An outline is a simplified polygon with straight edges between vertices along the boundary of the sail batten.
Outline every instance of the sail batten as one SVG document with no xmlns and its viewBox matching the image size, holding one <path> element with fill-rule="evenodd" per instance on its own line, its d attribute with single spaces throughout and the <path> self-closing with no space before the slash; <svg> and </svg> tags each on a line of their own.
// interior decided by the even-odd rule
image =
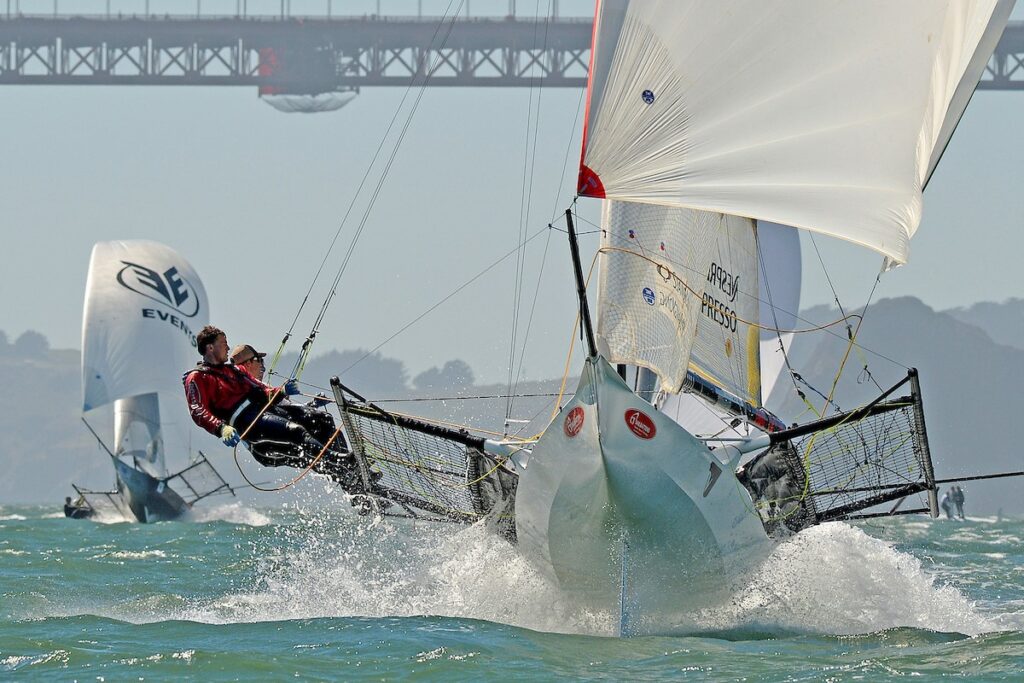
<svg viewBox="0 0 1024 683">
<path fill-rule="evenodd" d="M 857 0 L 818 2 L 604 0 L 599 5 L 578 192 L 582 195 L 708 211 L 780 223 L 850 241 L 883 254 L 895 264 L 907 261 L 910 239 L 921 221 L 921 192 L 976 83 L 986 55 L 1006 24 L 1006 0 Z"/>
</svg>

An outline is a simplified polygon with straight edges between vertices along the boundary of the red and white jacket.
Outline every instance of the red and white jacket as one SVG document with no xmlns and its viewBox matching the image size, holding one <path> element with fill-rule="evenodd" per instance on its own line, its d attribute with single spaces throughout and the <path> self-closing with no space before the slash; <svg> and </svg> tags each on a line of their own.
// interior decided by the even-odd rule
<svg viewBox="0 0 1024 683">
<path fill-rule="evenodd" d="M 255 379 L 243 370 L 232 364 L 212 365 L 202 361 L 195 368 L 184 375 L 183 383 L 191 417 L 196 424 L 212 434 L 219 437 L 223 426 L 247 400 L 261 408 L 270 399 L 275 389 Z M 279 391 L 278 396 L 284 395 Z"/>
</svg>

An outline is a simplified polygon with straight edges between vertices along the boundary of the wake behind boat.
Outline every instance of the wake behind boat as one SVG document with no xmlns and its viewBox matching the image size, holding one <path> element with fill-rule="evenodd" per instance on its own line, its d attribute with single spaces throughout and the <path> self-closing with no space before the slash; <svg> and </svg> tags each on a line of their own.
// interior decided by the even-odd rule
<svg viewBox="0 0 1024 683">
<path fill-rule="evenodd" d="M 83 413 L 88 414 L 106 408 L 113 413 L 113 445 L 110 449 L 86 421 L 86 425 L 113 461 L 116 486 L 110 490 L 90 490 L 74 486 L 78 498 L 64 509 L 67 517 L 84 518 L 100 515 L 144 522 L 178 519 L 187 513 L 195 503 L 211 495 L 233 491 L 201 452 L 174 473 L 167 471 L 165 439 L 172 444 L 171 451 L 185 456 L 189 451 L 187 441 L 165 431 L 160 409 L 183 412 L 180 370 L 189 366 L 195 351 L 195 333 L 207 323 L 209 314 L 206 292 L 195 270 L 175 251 L 160 243 L 144 241 L 115 241 L 95 244 L 90 261 L 83 318 Z"/>
</svg>

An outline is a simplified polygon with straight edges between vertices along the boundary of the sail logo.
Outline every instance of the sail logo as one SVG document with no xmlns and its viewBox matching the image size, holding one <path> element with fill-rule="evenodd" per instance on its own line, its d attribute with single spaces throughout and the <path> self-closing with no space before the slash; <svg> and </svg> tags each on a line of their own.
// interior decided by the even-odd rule
<svg viewBox="0 0 1024 683">
<path fill-rule="evenodd" d="M 637 409 L 628 409 L 624 415 L 625 421 L 630 430 L 639 438 L 647 440 L 654 438 L 656 434 L 656 427 L 653 421 L 649 416 Z"/>
<path fill-rule="evenodd" d="M 121 261 L 124 266 L 116 275 L 117 281 L 126 288 L 135 293 L 164 305 L 168 305 L 183 316 L 189 318 L 194 317 L 199 313 L 200 302 L 194 287 L 181 276 L 177 268 L 172 266 L 162 273 L 142 265 L 126 261 Z"/>
<path fill-rule="evenodd" d="M 653 306 L 655 304 L 656 298 L 654 290 L 649 287 L 644 287 L 642 291 L 642 295 L 646 303 Z"/>
<path fill-rule="evenodd" d="M 585 414 L 582 406 L 575 406 L 566 417 L 564 423 L 564 431 L 567 436 L 572 438 L 578 435 L 582 428 L 585 420 Z"/>
</svg>

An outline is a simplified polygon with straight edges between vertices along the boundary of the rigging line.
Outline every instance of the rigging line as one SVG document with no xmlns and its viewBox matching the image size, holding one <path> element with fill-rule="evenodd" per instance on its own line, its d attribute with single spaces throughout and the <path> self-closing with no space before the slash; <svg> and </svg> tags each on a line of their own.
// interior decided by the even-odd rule
<svg viewBox="0 0 1024 683">
<path fill-rule="evenodd" d="M 808 235 L 819 261 L 822 271 L 825 276 L 833 295 L 834 299 L 841 314 L 845 317 L 845 311 L 836 291 L 827 268 L 824 263 L 823 259 L 817 246 L 813 233 L 807 232 Z"/>
<path fill-rule="evenodd" d="M 459 12 L 466 0 L 460 0 L 455 12 L 447 21 L 448 26 L 437 57 L 426 73 L 414 102 L 369 201 L 359 225 L 351 241 L 345 256 L 311 330 L 304 343 L 292 375 L 296 377 L 300 375 L 313 342 L 329 306 L 335 296 L 343 274 L 346 270 L 373 208 L 411 124 L 414 116 L 425 93 L 430 76 L 441 60 L 440 52 L 447 44 Z M 448 9 L 450 9 L 454 0 L 450 0 Z"/>
<path fill-rule="evenodd" d="M 508 394 L 500 394 L 436 396 L 409 398 L 405 397 L 401 398 L 367 399 L 374 404 L 387 403 L 445 402 L 450 401 L 481 400 L 503 400 L 508 398 Z M 539 393 L 530 393 L 516 394 L 516 398 L 549 398 L 558 396 L 558 392 L 541 392 Z M 300 380 L 299 384 L 323 391 L 331 391 L 330 388 L 320 386 L 314 383 Z M 311 394 L 301 392 L 300 396 L 311 399 L 324 398 Z M 275 375 L 282 378 L 287 377 L 281 373 L 275 373 Z"/>
<path fill-rule="evenodd" d="M 296 324 L 319 278 L 364 187 L 404 106 L 409 94 L 415 86 L 414 79 L 406 88 L 390 122 L 378 145 L 370 162 L 359 184 L 319 266 L 283 340 L 271 363 L 269 370 L 273 370 L 277 363 L 285 345 L 290 338 Z M 443 16 L 436 26 L 429 44 L 433 45 L 441 28 L 444 24 L 446 16 Z"/>
<path fill-rule="evenodd" d="M 519 240 L 524 238 L 532 207 L 533 181 L 536 161 L 543 90 L 543 81 L 537 86 L 537 65 L 531 65 L 530 96 L 527 112 L 527 120 L 526 141 L 524 153 L 523 186 L 520 207 Z M 522 250 L 518 254 L 513 305 L 512 328 L 510 339 L 508 378 L 508 392 L 513 393 L 515 366 L 515 354 L 525 275 L 526 251 Z M 536 0 L 533 33 L 533 49 L 537 49 L 537 40 L 540 0 Z M 550 23 L 545 20 L 542 48 L 546 50 Z M 510 398 L 506 408 L 506 419 L 510 418 L 513 402 Z M 535 89 L 537 93 L 536 109 L 532 112 Z M 551 5 L 548 1 L 548 14 L 550 15 Z M 532 126 L 532 146 L 530 140 Z"/>
<path fill-rule="evenodd" d="M 834 299 L 840 311 L 841 315 L 846 315 L 832 282 L 828 271 L 815 241 L 813 233 L 808 233 L 816 253 L 823 272 L 832 291 Z M 862 361 L 863 371 L 881 392 L 882 388 L 867 367 L 867 361 L 860 352 L 858 347 L 858 356 L 860 356 Z M 847 327 L 848 336 L 853 333 Z M 866 313 L 866 306 L 862 314 Z M 879 281 L 876 277 L 876 286 Z"/>
<path fill-rule="evenodd" d="M 572 148 L 575 136 L 575 132 L 579 121 L 579 117 L 585 93 L 585 90 L 581 90 L 578 100 L 571 132 L 569 136 L 560 176 L 558 191 L 555 198 L 551 221 L 553 223 L 555 219 L 564 215 L 559 206 L 560 201 L 559 199 L 562 195 L 568 161 Z M 576 233 L 579 235 L 586 233 Z"/>
<path fill-rule="evenodd" d="M 517 397 L 518 387 L 522 377 L 524 358 L 537 306 L 542 279 L 546 264 L 546 260 L 549 250 L 552 232 L 548 230 L 544 249 L 539 270 L 533 299 L 520 353 L 517 372 L 514 384 L 510 387 L 509 392 L 511 397 L 508 402 L 506 408 L 506 419 L 510 418 L 515 397 Z"/>
<path fill-rule="evenodd" d="M 328 305 L 335 295 L 342 276 L 354 252 L 356 244 L 364 229 L 367 221 L 395 159 L 425 92 L 430 73 L 435 69 L 439 61 L 435 61 L 425 75 L 416 97 L 383 170 L 361 219 L 355 235 L 352 240 L 333 283 L 332 288 L 314 326 L 318 327 L 324 316 Z M 446 45 L 461 7 L 465 0 L 461 0 L 456 11 L 448 23 L 448 29 L 442 42 L 441 49 Z"/>
<path fill-rule="evenodd" d="M 829 403 L 831 401 L 846 363 L 853 348 L 867 312 L 879 283 L 883 269 L 880 269 L 861 314 L 860 315 L 856 328 L 852 331 L 846 351 L 835 376 L 832 387 L 829 393 Z"/>
<path fill-rule="evenodd" d="M 489 400 L 506 399 L 508 395 L 502 394 L 495 394 L 491 395 L 457 396 L 408 398 L 385 399 L 373 400 L 374 403 L 400 403 L 433 402 L 464 401 L 473 400 Z M 530 393 L 516 394 L 515 398 L 553 398 L 560 395 L 555 392 L 543 392 L 541 393 Z"/>
<path fill-rule="evenodd" d="M 765 285 L 765 289 L 768 297 L 768 303 L 771 313 L 774 326 L 778 329 L 779 325 L 777 311 L 774 304 L 763 252 L 761 248 L 760 240 L 758 240 L 758 256 L 760 263 Z M 789 359 L 787 350 L 783 341 L 781 332 L 775 332 L 779 345 L 779 349 L 782 353 L 785 365 L 790 374 L 790 378 L 793 383 L 794 388 L 799 394 L 800 390 L 793 375 L 794 371 Z M 763 402 L 769 397 L 762 397 Z"/>
<path fill-rule="evenodd" d="M 347 372 L 419 321 L 498 265 L 521 249 L 527 244 L 547 230 L 547 225 L 536 232 L 525 241 L 508 252 L 489 265 L 477 274 L 444 297 L 429 308 L 347 367 L 341 371 L 341 375 Z"/>
</svg>

